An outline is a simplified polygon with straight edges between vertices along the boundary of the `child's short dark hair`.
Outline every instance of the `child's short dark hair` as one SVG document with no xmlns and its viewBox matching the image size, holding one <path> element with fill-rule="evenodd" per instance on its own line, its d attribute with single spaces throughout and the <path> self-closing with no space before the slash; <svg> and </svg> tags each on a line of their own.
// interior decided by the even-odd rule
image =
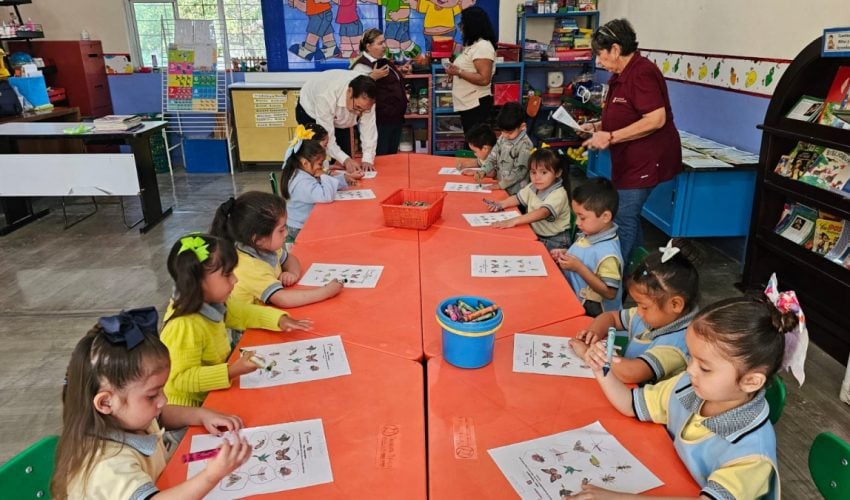
<svg viewBox="0 0 850 500">
<path fill-rule="evenodd" d="M 598 217 L 602 215 L 605 211 L 609 211 L 613 218 L 617 213 L 619 202 L 618 194 L 610 180 L 600 177 L 589 178 L 576 187 L 572 194 L 572 200 L 585 209 L 593 212 Z"/>
<path fill-rule="evenodd" d="M 785 350 L 785 333 L 797 328 L 798 320 L 793 312 L 782 313 L 762 295 L 757 297 L 749 296 L 728 298 L 712 304 L 700 311 L 692 323 L 693 330 L 697 335 L 718 346 L 720 350 L 739 363 L 735 363 L 739 377 L 751 370 L 762 368 L 769 383 L 781 366 Z"/>
<path fill-rule="evenodd" d="M 314 134 L 311 140 L 317 141 L 321 141 L 328 137 L 328 132 L 321 124 L 315 123 L 308 123 L 304 125 L 305 129 L 314 132 Z"/>
<path fill-rule="evenodd" d="M 284 199 L 275 194 L 256 191 L 251 191 L 240 195 L 237 199 L 231 198 L 220 205 L 216 212 L 211 226 L 210 233 L 221 238 L 225 238 L 231 241 L 255 248 L 256 239 L 271 235 L 277 225 L 286 214 L 286 203 Z"/>
<path fill-rule="evenodd" d="M 512 131 L 517 129 L 525 122 L 525 114 L 520 104 L 515 102 L 509 102 L 504 105 L 497 116 L 497 125 L 500 130 L 505 131 Z"/>
<path fill-rule="evenodd" d="M 554 150 L 546 148 L 538 148 L 529 156 L 528 163 L 529 169 L 533 167 L 539 168 L 541 167 L 551 171 L 556 175 L 561 175 L 564 170 L 564 162 L 561 156 L 557 154 Z"/>
<path fill-rule="evenodd" d="M 665 262 L 661 262 L 663 254 L 660 250 L 650 253 L 635 269 L 630 278 L 629 286 L 639 286 L 659 304 L 676 294 L 684 299 L 684 311 L 689 312 L 697 306 L 699 295 L 699 277 L 695 264 L 699 259 L 699 251 L 690 241 L 679 238 L 673 238 L 672 245 L 680 250 Z"/>
<path fill-rule="evenodd" d="M 231 241 L 211 235 L 194 233 L 185 237 L 200 237 L 207 246 L 208 257 L 202 261 L 194 251 L 188 250 L 180 251 L 183 247 L 182 238 L 174 243 L 168 257 L 167 269 L 174 282 L 175 287 L 174 312 L 171 318 L 195 313 L 199 311 L 204 302 L 202 287 L 203 280 L 206 275 L 220 270 L 225 274 L 231 274 L 236 266 L 238 259 L 234 245 Z"/>
<path fill-rule="evenodd" d="M 496 135 L 490 126 L 485 123 L 478 123 L 472 127 L 469 131 L 466 132 L 465 137 L 467 143 L 478 148 L 482 148 L 486 146 L 494 147 L 497 142 L 497 138 Z"/>
</svg>

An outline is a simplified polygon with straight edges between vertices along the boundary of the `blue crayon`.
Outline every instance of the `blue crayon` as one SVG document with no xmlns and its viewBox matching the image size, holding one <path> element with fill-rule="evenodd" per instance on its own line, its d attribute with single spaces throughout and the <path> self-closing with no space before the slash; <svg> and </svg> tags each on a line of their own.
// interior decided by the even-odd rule
<svg viewBox="0 0 850 500">
<path fill-rule="evenodd" d="M 614 327 L 609 327 L 608 331 L 607 346 L 607 356 L 606 361 L 603 366 L 603 376 L 607 376 L 610 369 L 613 358 L 614 349 L 615 343 L 616 331 Z"/>
</svg>

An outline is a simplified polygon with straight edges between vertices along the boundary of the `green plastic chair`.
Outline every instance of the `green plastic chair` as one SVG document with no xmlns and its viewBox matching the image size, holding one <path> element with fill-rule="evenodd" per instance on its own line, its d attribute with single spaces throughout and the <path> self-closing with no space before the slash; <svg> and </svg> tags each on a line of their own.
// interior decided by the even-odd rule
<svg viewBox="0 0 850 500">
<path fill-rule="evenodd" d="M 638 266 L 645 260 L 649 253 L 647 249 L 642 246 L 640 246 L 634 249 L 630 260 L 627 267 L 627 276 L 631 275 Z"/>
<path fill-rule="evenodd" d="M 772 424 L 776 425 L 783 411 L 786 401 L 787 390 L 784 382 L 778 375 L 774 375 L 772 383 L 767 387 L 765 396 L 769 406 L 769 418 Z"/>
<path fill-rule="evenodd" d="M 271 185 L 272 193 L 278 195 L 280 194 L 279 190 L 277 176 L 276 178 L 275 172 L 270 172 L 269 175 L 269 180 Z"/>
<path fill-rule="evenodd" d="M 50 499 L 49 487 L 54 468 L 54 457 L 59 437 L 54 435 L 46 437 L 35 443 L 11 459 L 0 468 L 0 487 L 6 500 L 43 499 Z"/>
<path fill-rule="evenodd" d="M 817 488 L 825 500 L 850 499 L 850 445 L 832 433 L 824 432 L 816 437 L 810 449 L 808 457 L 808 464 L 811 476 Z"/>
<path fill-rule="evenodd" d="M 471 150 L 467 150 L 463 149 L 464 150 L 456 150 L 455 153 L 455 157 L 458 158 L 475 158 L 475 154 Z"/>
</svg>

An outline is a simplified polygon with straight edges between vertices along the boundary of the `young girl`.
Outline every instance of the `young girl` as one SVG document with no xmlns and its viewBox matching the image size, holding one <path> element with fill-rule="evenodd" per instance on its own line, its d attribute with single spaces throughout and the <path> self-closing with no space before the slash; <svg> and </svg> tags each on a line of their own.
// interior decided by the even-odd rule
<svg viewBox="0 0 850 500">
<path fill-rule="evenodd" d="M 588 353 L 588 360 L 606 396 L 622 414 L 665 425 L 679 456 L 702 489 L 700 499 L 738 498 L 778 498 L 779 492 L 775 435 L 768 416 L 769 410 L 764 388 L 781 367 L 791 368 L 802 384 L 802 370 L 808 338 L 805 328 L 805 319 L 792 292 L 785 292 L 774 300 L 739 297 L 722 300 L 702 310 L 687 331 L 686 340 L 691 356 L 686 372 L 657 384 L 631 390 L 615 377 L 602 375 L 605 358 L 604 342 L 597 343 Z M 575 498 L 588 499 L 612 498 L 613 493 L 587 485 Z"/>
<path fill-rule="evenodd" d="M 694 264 L 696 249 L 685 240 L 673 239 L 665 247 L 649 255 L 633 272 L 628 285 L 629 294 L 636 303 L 636 307 L 619 311 L 605 312 L 595 318 L 587 330 L 580 331 L 570 344 L 577 354 L 585 356 L 588 346 L 606 337 L 609 327 L 628 331 L 628 344 L 621 360 L 611 368 L 616 378 L 627 383 L 643 383 L 649 381 L 660 381 L 677 373 L 686 367 L 688 360 L 688 349 L 684 339 L 686 330 L 693 319 L 697 309 L 699 284 L 698 273 Z"/>
<path fill-rule="evenodd" d="M 210 232 L 214 235 L 234 242 L 239 260 L 234 271 L 238 280 L 232 293 L 233 299 L 246 303 L 271 304 L 280 307 L 296 307 L 328 299 L 338 294 L 342 289 L 342 284 L 334 280 L 322 287 L 302 290 L 287 288 L 295 285 L 301 276 L 302 269 L 298 258 L 284 250 L 287 218 L 285 201 L 275 194 L 253 191 L 228 200 L 217 209 Z"/>
<path fill-rule="evenodd" d="M 211 410 L 167 405 L 163 390 L 170 371 L 169 352 L 156 336 L 157 312 L 151 308 L 123 311 L 117 316 L 105 317 L 79 341 L 72 354 L 63 391 L 63 427 L 55 457 L 55 468 L 51 485 L 51 495 L 57 499 L 76 498 L 99 499 L 160 497 L 155 482 L 166 465 L 167 457 L 160 426 L 175 428 L 191 425 L 203 425 L 210 433 L 219 434 L 222 429 L 237 430 L 243 426 L 239 417 L 217 413 Z M 253 449 L 243 437 L 231 444 L 225 439 L 218 455 L 210 461 L 204 471 L 166 492 L 176 498 L 201 498 L 208 493 L 228 474 L 247 461 Z"/>
<path fill-rule="evenodd" d="M 325 174 L 323 163 L 326 157 L 325 150 L 318 141 L 310 139 L 315 135 L 299 125 L 294 138 L 287 151 L 280 184 L 281 194 L 288 202 L 289 214 L 287 228 L 293 243 L 316 203 L 329 203 L 334 201 L 336 192 L 356 183 L 356 177 L 346 172 L 340 171 L 331 175 Z"/>
<path fill-rule="evenodd" d="M 245 356 L 228 365 L 226 361 L 232 348 L 225 328 L 241 329 L 256 328 L 279 331 L 310 330 L 311 320 L 294 320 L 283 310 L 231 300 L 230 295 L 237 280 L 233 272 L 237 262 L 236 250 L 230 241 L 213 236 L 195 233 L 182 238 L 173 246 L 168 258 L 168 271 L 175 283 L 174 296 L 168 307 L 161 336 L 170 353 L 172 370 L 165 387 L 165 393 L 172 404 L 184 406 L 200 406 L 208 391 L 229 388 L 231 380 L 258 368 Z"/>
<path fill-rule="evenodd" d="M 317 123 L 309 123 L 303 126 L 307 132 L 312 132 L 313 136 L 311 140 L 318 141 L 321 146 L 326 150 L 329 142 L 329 136 L 327 130 L 322 126 Z M 323 161 L 323 171 L 328 174 L 331 170 L 330 159 L 327 155 Z M 344 170 L 344 168 L 340 166 L 340 170 Z"/>
<path fill-rule="evenodd" d="M 548 250 L 569 247 L 570 202 L 568 194 L 563 184 L 562 177 L 564 171 L 562 161 L 556 153 L 549 149 L 537 149 L 529 156 L 529 168 L 531 183 L 522 188 L 518 193 L 498 202 L 486 200 L 490 211 L 501 211 L 505 209 L 520 206 L 526 209 L 526 214 L 508 220 L 492 223 L 493 227 L 508 228 L 523 224 L 530 224 L 533 231 Z"/>
</svg>

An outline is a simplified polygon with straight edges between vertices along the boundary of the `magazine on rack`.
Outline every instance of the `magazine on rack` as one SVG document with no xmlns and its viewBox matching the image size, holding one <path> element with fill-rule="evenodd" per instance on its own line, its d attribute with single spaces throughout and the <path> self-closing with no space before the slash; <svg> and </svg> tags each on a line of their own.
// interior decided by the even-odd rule
<svg viewBox="0 0 850 500">
<path fill-rule="evenodd" d="M 815 227 L 815 222 L 818 217 L 818 212 L 804 205 L 795 204 L 790 207 L 790 212 L 786 215 L 784 211 L 779 224 L 775 230 L 777 234 L 799 245 L 811 248 L 812 239 Z"/>
</svg>

